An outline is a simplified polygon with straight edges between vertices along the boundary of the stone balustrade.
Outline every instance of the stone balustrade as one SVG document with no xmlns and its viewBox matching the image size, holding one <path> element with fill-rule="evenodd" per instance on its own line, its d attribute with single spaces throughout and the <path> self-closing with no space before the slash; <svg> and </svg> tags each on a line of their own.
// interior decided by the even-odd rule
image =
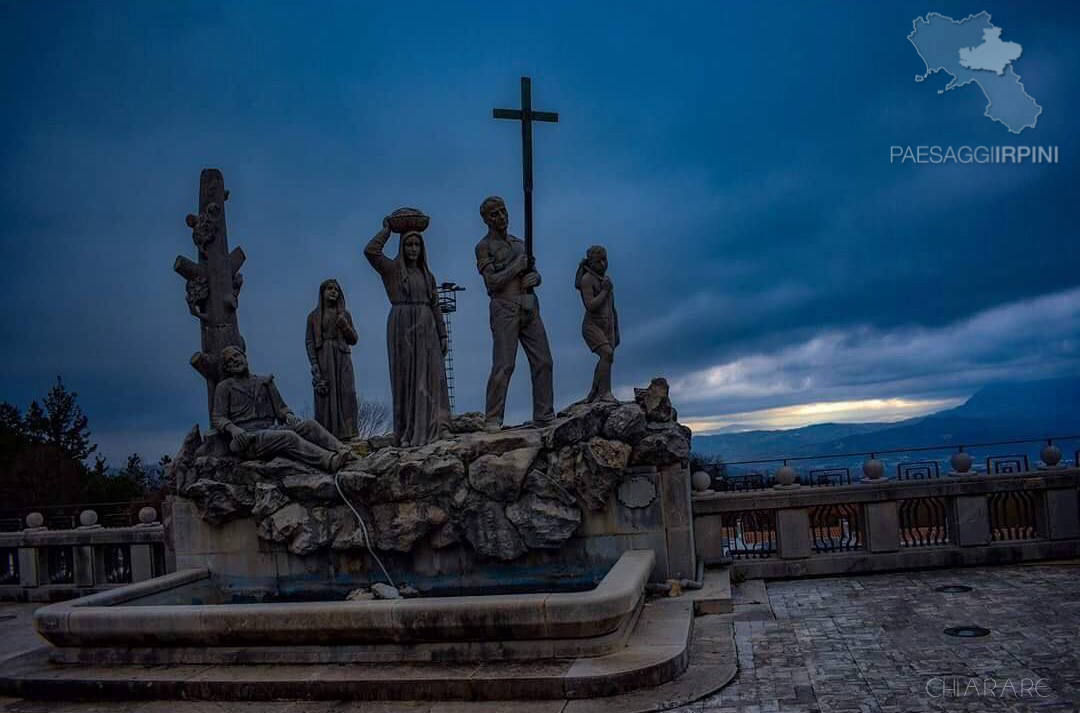
<svg viewBox="0 0 1080 713">
<path fill-rule="evenodd" d="M 1002 475 L 954 475 L 922 480 L 889 480 L 872 468 L 858 484 L 823 488 L 784 483 L 770 489 L 737 493 L 695 492 L 692 502 L 697 555 L 707 563 L 733 561 L 736 570 L 748 577 L 780 578 L 935 567 L 1001 563 L 1080 556 L 1080 469 L 1060 467 Z"/>
<path fill-rule="evenodd" d="M 39 512 L 33 512 L 25 517 L 25 528 L 20 531 L 0 533 L 0 600 L 54 601 L 76 597 L 151 578 L 172 569 L 166 563 L 165 532 L 154 507 L 144 507 L 139 513 L 139 524 L 127 527 L 104 527 L 99 524 L 97 511 L 87 509 L 81 512 L 78 526 L 73 529 L 51 530 L 45 526 L 45 517 Z"/>
</svg>

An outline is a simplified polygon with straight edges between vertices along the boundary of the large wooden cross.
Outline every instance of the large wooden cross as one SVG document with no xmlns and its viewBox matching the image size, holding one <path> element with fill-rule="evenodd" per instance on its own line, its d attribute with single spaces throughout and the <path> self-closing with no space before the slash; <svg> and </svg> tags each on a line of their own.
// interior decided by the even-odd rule
<svg viewBox="0 0 1080 713">
<path fill-rule="evenodd" d="M 522 157 L 524 201 L 525 245 L 531 268 L 534 263 L 532 225 L 532 191 L 533 187 L 532 168 L 532 121 L 558 122 L 557 112 L 537 111 L 533 110 L 531 102 L 531 81 L 529 77 L 521 77 L 521 109 L 493 109 L 493 118 L 517 120 L 521 122 L 522 144 Z"/>
</svg>

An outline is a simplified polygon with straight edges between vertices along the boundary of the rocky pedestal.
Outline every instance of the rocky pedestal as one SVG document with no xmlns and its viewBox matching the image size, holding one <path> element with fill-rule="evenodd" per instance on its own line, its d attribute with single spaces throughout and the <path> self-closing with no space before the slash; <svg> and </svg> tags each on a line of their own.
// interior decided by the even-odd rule
<svg viewBox="0 0 1080 713">
<path fill-rule="evenodd" d="M 564 561 L 578 556 L 614 560 L 623 549 L 658 549 L 658 575 L 668 575 L 666 521 L 673 518 L 679 528 L 690 520 L 678 496 L 669 504 L 670 494 L 685 489 L 688 510 L 689 483 L 684 464 L 689 452 L 689 431 L 675 421 L 663 380 L 656 380 L 635 403 L 582 403 L 564 410 L 551 425 L 541 429 L 522 427 L 487 433 L 477 430 L 481 419 L 457 418 L 450 437 L 414 448 L 392 447 L 379 438 L 354 445 L 364 455 L 333 476 L 280 457 L 269 461 L 241 461 L 214 447 L 215 436 L 204 438 L 193 428 L 169 470 L 177 492 L 177 512 L 196 513 L 201 520 L 199 537 L 182 536 L 177 544 L 178 558 L 196 565 L 201 554 L 228 552 L 227 543 L 204 544 L 221 533 L 254 530 L 261 551 L 291 553 L 321 572 L 325 568 L 311 563 L 348 555 L 363 557 L 368 541 L 377 553 L 407 569 L 418 564 L 407 559 L 451 558 L 459 563 Z M 636 493 L 624 505 L 616 495 L 620 488 Z M 692 564 L 682 563 L 679 576 L 693 576 Z M 576 543 L 558 557 L 532 556 L 565 549 Z M 195 522 L 179 529 L 190 533 Z"/>
</svg>

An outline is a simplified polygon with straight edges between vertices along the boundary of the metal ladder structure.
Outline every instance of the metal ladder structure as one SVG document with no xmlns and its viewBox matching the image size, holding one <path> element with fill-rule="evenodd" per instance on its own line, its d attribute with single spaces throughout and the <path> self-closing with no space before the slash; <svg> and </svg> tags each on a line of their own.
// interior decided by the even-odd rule
<svg viewBox="0 0 1080 713">
<path fill-rule="evenodd" d="M 456 312 L 457 292 L 467 289 L 452 282 L 444 282 L 437 287 L 438 297 L 438 303 L 444 319 L 447 338 L 447 350 L 444 358 L 450 410 L 453 414 L 455 407 L 454 369 L 451 314 Z"/>
</svg>

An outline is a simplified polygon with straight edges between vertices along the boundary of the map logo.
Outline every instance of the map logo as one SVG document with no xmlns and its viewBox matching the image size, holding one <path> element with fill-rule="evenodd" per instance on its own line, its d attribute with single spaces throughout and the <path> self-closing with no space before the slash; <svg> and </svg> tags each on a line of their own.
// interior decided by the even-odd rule
<svg viewBox="0 0 1080 713">
<path fill-rule="evenodd" d="M 939 94 L 971 84 L 978 86 L 988 100 L 984 115 L 1002 124 L 1012 133 L 1019 134 L 1024 128 L 1034 128 L 1042 109 L 1026 91 L 1012 64 L 1022 56 L 1023 49 L 1020 44 L 1001 40 L 1002 30 L 991 23 L 991 16 L 984 11 L 960 21 L 935 13 L 913 20 L 914 31 L 907 37 L 926 64 L 927 73 L 914 77 L 918 83 L 941 70 L 953 78 Z"/>
</svg>

